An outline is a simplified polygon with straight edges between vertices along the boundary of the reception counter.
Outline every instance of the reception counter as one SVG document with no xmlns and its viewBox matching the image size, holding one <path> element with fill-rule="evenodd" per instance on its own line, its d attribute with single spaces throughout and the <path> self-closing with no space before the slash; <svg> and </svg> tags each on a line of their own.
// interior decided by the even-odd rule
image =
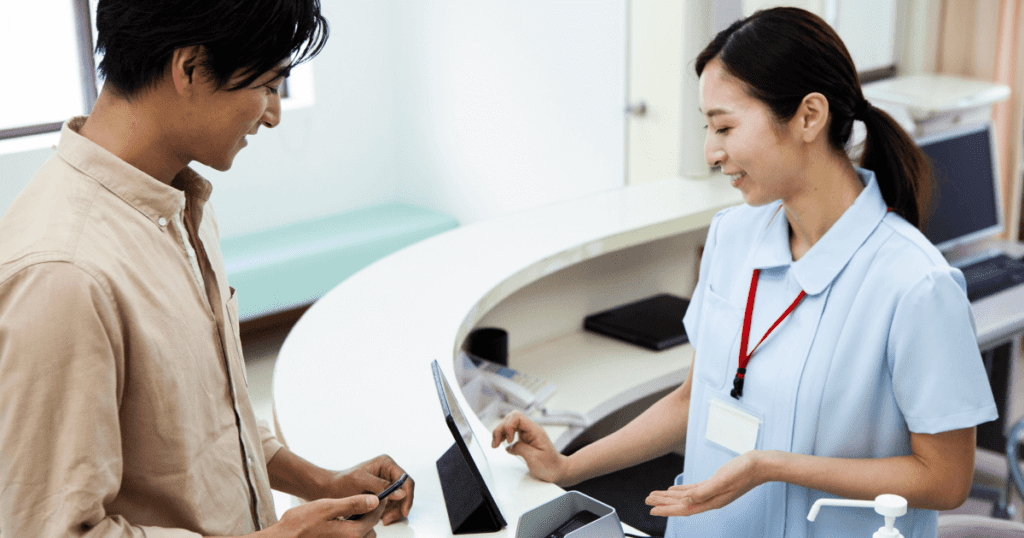
<svg viewBox="0 0 1024 538">
<path fill-rule="evenodd" d="M 678 178 L 608 191 L 459 228 L 421 242 L 378 261 L 335 287 L 305 313 L 283 344 L 274 372 L 273 391 L 279 434 L 292 450 L 324 468 L 345 468 L 382 453 L 390 454 L 417 481 L 414 509 L 407 521 L 377 529 L 379 536 L 443 537 L 452 535 L 434 462 L 454 443 L 442 415 L 429 364 L 436 358 L 449 380 L 456 380 L 454 361 L 469 332 L 479 326 L 500 326 L 510 333 L 510 366 L 555 383 L 558 387 L 547 408 L 579 412 L 595 423 L 633 402 L 673 387 L 684 379 L 693 353 L 686 345 L 657 353 L 582 331 L 584 315 L 663 291 L 689 297 L 696 279 L 698 252 L 713 214 L 742 200 L 724 179 L 698 180 Z M 489 447 L 489 425 L 471 413 L 469 418 L 488 455 L 496 502 L 510 526 L 493 536 L 514 536 L 519 515 L 563 493 L 559 487 L 533 479 L 520 459 Z M 561 448 L 569 444 L 582 429 L 550 426 L 548 431 Z M 455 387 L 463 409 L 470 409 L 463 394 Z"/>
</svg>

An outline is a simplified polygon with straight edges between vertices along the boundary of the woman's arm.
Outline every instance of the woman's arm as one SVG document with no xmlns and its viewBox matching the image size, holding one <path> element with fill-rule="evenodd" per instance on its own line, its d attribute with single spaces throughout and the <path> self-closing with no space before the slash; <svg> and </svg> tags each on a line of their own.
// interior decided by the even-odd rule
<svg viewBox="0 0 1024 538">
<path fill-rule="evenodd" d="M 659 400 L 642 414 L 614 433 L 580 449 L 569 458 L 568 475 L 559 485 L 573 485 L 588 479 L 642 463 L 664 455 L 680 447 L 686 439 L 693 372 L 694 368 L 692 364 L 685 382 L 670 393 Z"/>
<path fill-rule="evenodd" d="M 911 455 L 895 457 L 867 459 L 848 459 L 794 454 L 777 451 L 750 451 L 725 464 L 712 478 L 700 483 L 673 487 L 666 491 L 653 492 L 646 503 L 654 507 L 650 513 L 657 516 L 690 515 L 725 506 L 751 489 L 766 482 L 780 481 L 822 491 L 838 497 L 870 500 L 883 493 L 892 493 L 906 498 L 910 507 L 937 510 L 948 510 L 960 506 L 968 496 L 973 478 L 975 442 L 975 427 L 933 434 L 911 433 Z"/>
<path fill-rule="evenodd" d="M 685 438 L 687 427 L 693 368 L 692 364 L 686 381 L 620 430 L 581 449 L 569 457 L 559 454 L 543 429 L 521 413 L 513 413 L 493 430 L 492 447 L 497 448 L 503 440 L 509 442 L 508 452 L 524 458 L 532 474 L 537 478 L 563 486 L 570 486 L 590 478 L 632 466 L 665 454 L 680 446 Z M 513 442 L 518 433 L 518 441 Z"/>
</svg>

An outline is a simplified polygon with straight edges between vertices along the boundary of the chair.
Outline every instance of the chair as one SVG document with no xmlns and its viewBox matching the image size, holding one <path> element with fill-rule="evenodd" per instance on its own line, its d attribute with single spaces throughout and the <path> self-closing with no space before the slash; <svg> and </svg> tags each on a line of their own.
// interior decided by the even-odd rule
<svg viewBox="0 0 1024 538">
<path fill-rule="evenodd" d="M 1024 438 L 1024 418 L 1013 426 L 1008 436 L 1005 453 L 1001 453 L 981 448 L 976 448 L 974 483 L 969 497 L 990 502 L 992 506 L 990 516 L 1006 520 L 1012 518 L 1010 503 L 1014 489 L 1020 498 L 1024 498 L 1024 477 L 1020 465 L 1020 445 Z"/>
<path fill-rule="evenodd" d="M 951 514 L 943 514 L 938 517 L 938 538 L 1019 538 L 1024 537 L 1024 523 L 984 516 Z"/>
<path fill-rule="evenodd" d="M 1019 447 L 1024 438 L 1024 418 L 1015 423 L 1007 436 L 1005 461 L 1006 471 L 1006 485 L 1000 490 L 993 506 L 992 515 L 997 518 L 1008 519 L 1012 517 L 1010 510 L 1010 500 L 1015 489 L 1018 496 L 1024 499 L 1024 475 L 1020 469 Z"/>
<path fill-rule="evenodd" d="M 1024 419 L 1017 422 L 1011 430 L 1007 438 L 1007 446 L 1006 450 L 1008 474 L 1006 493 L 1003 502 L 1007 502 L 1010 496 L 1011 484 L 1016 490 L 1019 497 L 1024 498 L 1024 475 L 1021 470 L 1019 462 L 1018 450 L 1021 443 L 1024 439 Z"/>
</svg>

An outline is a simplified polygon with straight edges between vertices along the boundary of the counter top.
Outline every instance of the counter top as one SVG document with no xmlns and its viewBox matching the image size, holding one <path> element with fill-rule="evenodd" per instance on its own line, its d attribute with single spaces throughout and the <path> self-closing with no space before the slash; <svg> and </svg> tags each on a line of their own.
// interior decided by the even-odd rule
<svg viewBox="0 0 1024 538">
<path fill-rule="evenodd" d="M 429 366 L 436 358 L 450 381 L 456 379 L 452 362 L 465 337 L 494 306 L 522 288 L 560 270 L 610 252 L 706 228 L 716 211 L 742 202 L 739 194 L 724 181 L 677 178 L 617 189 L 458 228 L 423 241 L 376 262 L 332 289 L 303 315 L 284 342 L 276 364 L 273 385 L 275 409 L 281 437 L 294 452 L 325 468 L 344 468 L 387 452 L 416 480 L 416 503 L 408 521 L 377 529 L 380 536 L 450 536 L 450 531 L 434 462 L 454 442 L 444 423 Z M 492 492 L 510 527 L 492 536 L 513 536 L 519 514 L 563 493 L 559 487 L 530 478 L 522 461 L 500 450 L 487 451 L 497 490 Z M 686 364 L 655 367 L 622 389 L 650 391 L 682 379 Z M 621 391 L 584 403 L 599 414 L 627 399 Z M 471 412 L 469 418 L 476 434 L 489 447 L 489 431 Z M 463 395 L 456 389 L 462 408 L 469 409 Z M 571 333 L 563 338 L 586 338 Z"/>
</svg>

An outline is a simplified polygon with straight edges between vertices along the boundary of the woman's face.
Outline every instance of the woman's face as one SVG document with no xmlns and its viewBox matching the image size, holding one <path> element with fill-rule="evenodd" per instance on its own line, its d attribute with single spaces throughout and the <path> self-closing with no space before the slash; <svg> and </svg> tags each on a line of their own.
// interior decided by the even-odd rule
<svg viewBox="0 0 1024 538">
<path fill-rule="evenodd" d="M 709 165 L 718 166 L 731 180 L 733 186 L 741 191 L 744 200 L 748 205 L 758 206 L 789 197 L 799 187 L 798 174 L 800 162 L 796 134 L 791 132 L 790 125 L 777 126 L 769 109 L 764 103 L 749 95 L 744 84 L 725 71 L 720 61 L 716 57 L 706 65 L 700 78 L 700 107 L 707 121 L 705 144 L 705 156 Z"/>
</svg>

